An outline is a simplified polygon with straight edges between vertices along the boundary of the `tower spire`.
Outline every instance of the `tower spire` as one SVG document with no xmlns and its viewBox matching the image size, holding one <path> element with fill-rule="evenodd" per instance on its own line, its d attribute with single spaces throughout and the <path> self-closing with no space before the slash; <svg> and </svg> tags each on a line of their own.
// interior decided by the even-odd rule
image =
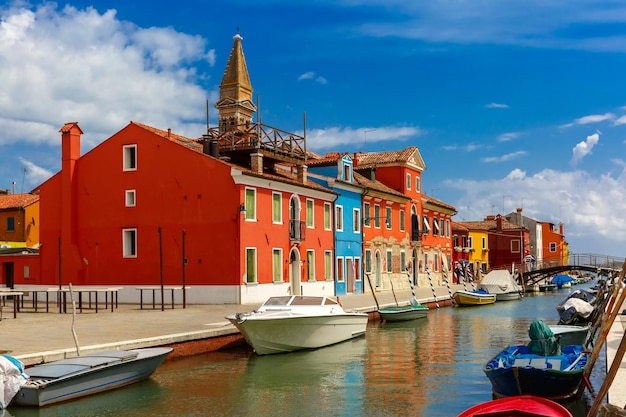
<svg viewBox="0 0 626 417">
<path fill-rule="evenodd" d="M 215 104 L 218 114 L 220 131 L 231 130 L 251 125 L 252 120 L 252 114 L 257 110 L 252 100 L 252 88 L 241 42 L 243 38 L 238 32 L 234 37 L 234 42 L 224 73 L 220 86 L 220 100 Z"/>
</svg>

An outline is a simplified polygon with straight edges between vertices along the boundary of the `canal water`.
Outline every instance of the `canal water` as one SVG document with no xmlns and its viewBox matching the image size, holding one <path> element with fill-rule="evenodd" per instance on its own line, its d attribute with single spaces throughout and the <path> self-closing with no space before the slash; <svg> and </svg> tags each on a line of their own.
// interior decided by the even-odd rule
<svg viewBox="0 0 626 417">
<path fill-rule="evenodd" d="M 558 317 L 555 307 L 570 291 L 587 285 L 546 293 L 531 293 L 519 301 L 498 302 L 493 305 L 474 307 L 447 307 L 430 311 L 428 318 L 404 323 L 374 323 L 369 326 L 365 337 L 318 350 L 278 355 L 258 356 L 243 348 L 167 361 L 147 380 L 122 389 L 38 410 L 11 407 L 4 417 L 63 416 L 231 416 L 235 417 L 266 416 L 396 416 L 453 417 L 473 405 L 492 399 L 491 386 L 482 369 L 483 364 L 507 345 L 527 342 L 530 323 L 539 317 L 551 325 L 557 323 Z M 564 404 L 575 417 L 583 417 L 591 400 L 586 394 L 582 399 Z M 592 376 L 592 385 L 598 390 L 606 369 L 605 356 L 601 355 Z"/>
</svg>

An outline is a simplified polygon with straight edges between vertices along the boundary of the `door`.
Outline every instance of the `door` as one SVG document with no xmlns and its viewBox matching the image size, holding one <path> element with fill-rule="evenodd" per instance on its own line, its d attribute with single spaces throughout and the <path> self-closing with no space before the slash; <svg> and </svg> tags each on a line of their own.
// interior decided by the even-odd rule
<svg viewBox="0 0 626 417">
<path fill-rule="evenodd" d="M 355 289 L 355 279 L 354 266 L 352 258 L 346 258 L 346 265 L 347 287 L 347 292 L 352 293 L 354 293 Z"/>
<path fill-rule="evenodd" d="M 375 255 L 375 281 L 376 287 L 380 288 L 381 287 L 382 279 L 381 272 L 382 274 L 382 263 L 381 259 L 380 252 L 377 251 Z"/>
<path fill-rule="evenodd" d="M 301 295 L 301 267 L 300 255 L 297 250 L 293 249 L 290 254 L 290 273 L 291 291 L 292 295 Z"/>
<path fill-rule="evenodd" d="M 14 263 L 12 262 L 5 262 L 7 263 L 3 263 L 3 270 L 4 268 L 3 274 L 5 278 L 5 283 L 7 288 L 9 288 L 13 289 L 14 287 Z"/>
</svg>

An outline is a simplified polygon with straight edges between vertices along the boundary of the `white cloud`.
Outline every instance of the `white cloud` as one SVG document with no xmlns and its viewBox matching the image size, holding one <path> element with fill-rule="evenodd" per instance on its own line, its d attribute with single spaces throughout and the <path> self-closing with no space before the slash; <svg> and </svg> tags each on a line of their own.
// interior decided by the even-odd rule
<svg viewBox="0 0 626 417">
<path fill-rule="evenodd" d="M 586 140 L 578 143 L 573 149 L 573 156 L 571 162 L 572 164 L 576 164 L 592 151 L 593 147 L 599 142 L 599 133 L 595 133 L 587 137 Z"/>
<path fill-rule="evenodd" d="M 615 207 L 626 207 L 626 171 L 622 168 L 618 175 L 605 174 L 595 177 L 581 170 L 566 172 L 545 169 L 530 176 L 516 168 L 502 179 L 478 180 L 455 178 L 445 181 L 443 185 L 459 191 L 461 196 L 454 204 L 458 212 L 454 219 L 461 220 L 481 220 L 488 214 L 502 213 L 507 214 L 519 207 L 523 207 L 523 214 L 534 219 L 556 223 L 563 222 L 565 235 L 570 245 L 570 252 L 613 253 L 615 249 L 609 245 L 622 241 L 619 247 L 623 246 L 623 238 L 626 234 L 626 219 L 615 211 Z M 516 197 L 502 201 L 504 197 L 512 194 Z M 592 241 L 604 245 L 597 247 L 588 242 Z"/>
<path fill-rule="evenodd" d="M 328 82 L 326 78 L 322 76 L 317 76 L 315 72 L 308 72 L 301 74 L 297 79 L 298 81 L 307 80 L 313 80 L 318 83 L 323 84 L 327 84 L 327 81 Z"/>
<path fill-rule="evenodd" d="M 23 165 L 25 170 L 26 178 L 29 184 L 39 184 L 43 182 L 53 175 L 53 172 L 50 171 L 35 164 L 31 161 L 29 161 L 23 158 L 20 158 L 20 161 Z"/>
<path fill-rule="evenodd" d="M 497 139 L 498 142 L 505 142 L 510 141 L 520 136 L 518 132 L 508 132 L 510 133 L 505 133 L 500 135 Z"/>
<path fill-rule="evenodd" d="M 206 41 L 200 37 L 180 33 L 171 28 L 141 28 L 131 23 L 118 20 L 114 9 L 101 13 L 90 7 L 82 10 L 69 6 L 59 9 L 55 3 L 44 3 L 33 9 L 22 6 L 0 11 L 0 80 L 4 81 L 0 98 L 0 130 L 4 133 L 0 138 L 0 146 L 19 143 L 58 146 L 58 130 L 65 122 L 78 121 L 85 132 L 83 150 L 98 143 L 133 120 L 164 128 L 170 127 L 178 133 L 196 135 L 203 130 L 202 109 L 208 94 L 196 83 L 205 76 L 190 65 L 213 65 L 216 52 L 206 49 Z M 197 118 L 198 122 L 188 122 Z"/>
<path fill-rule="evenodd" d="M 501 156 L 495 157 L 486 157 L 481 159 L 482 162 L 490 163 L 499 162 L 504 162 L 512 160 L 518 158 L 527 154 L 527 152 L 525 151 L 517 151 L 515 152 L 509 153 Z"/>
<path fill-rule="evenodd" d="M 616 116 L 612 113 L 606 113 L 601 115 L 590 115 L 582 117 L 576 119 L 572 122 L 567 124 L 562 125 L 561 127 L 571 127 L 575 125 L 584 125 L 593 123 L 597 123 L 609 120 L 613 120 Z"/>
<path fill-rule="evenodd" d="M 368 144 L 379 142 L 392 141 L 405 141 L 414 138 L 423 134 L 423 131 L 418 127 L 388 127 L 362 128 L 358 129 L 334 127 L 327 129 L 313 129 L 307 131 L 307 148 L 314 150 L 339 150 L 338 147 L 344 147 L 348 146 L 352 151 L 363 151 L 367 149 Z M 395 142 L 394 146 L 399 145 Z"/>
<path fill-rule="evenodd" d="M 614 125 L 621 125 L 626 124 L 626 115 L 623 115 L 614 121 Z"/>
<path fill-rule="evenodd" d="M 505 109 L 510 107 L 506 104 L 492 103 L 490 103 L 484 106 L 487 108 L 496 108 Z"/>
</svg>

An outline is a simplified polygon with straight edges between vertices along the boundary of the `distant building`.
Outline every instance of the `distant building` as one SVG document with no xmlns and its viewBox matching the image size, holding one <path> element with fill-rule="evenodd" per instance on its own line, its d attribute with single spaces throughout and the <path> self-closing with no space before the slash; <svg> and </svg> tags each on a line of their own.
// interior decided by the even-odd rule
<svg viewBox="0 0 626 417">
<path fill-rule="evenodd" d="M 35 194 L 10 194 L 4 193 L 0 195 L 0 248 L 37 247 L 39 243 L 39 195 Z"/>
</svg>

